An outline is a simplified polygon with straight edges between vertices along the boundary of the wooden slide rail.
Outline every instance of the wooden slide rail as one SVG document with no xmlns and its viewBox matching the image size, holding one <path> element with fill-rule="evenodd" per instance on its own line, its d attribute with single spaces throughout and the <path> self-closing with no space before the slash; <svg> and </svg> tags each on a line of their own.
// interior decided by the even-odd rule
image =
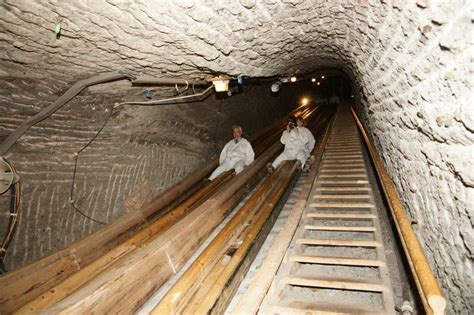
<svg viewBox="0 0 474 315">
<path fill-rule="evenodd" d="M 266 218 L 275 205 L 275 196 L 279 197 L 290 180 L 296 171 L 297 167 L 296 160 L 291 163 L 287 162 L 275 172 L 266 178 L 257 190 L 238 212 L 219 233 L 172 288 L 167 293 L 157 306 L 153 309 L 152 314 L 174 314 L 178 313 L 195 314 L 202 314 L 196 311 L 200 308 L 200 303 L 217 298 L 214 294 L 221 291 L 212 290 L 212 282 L 202 289 L 203 281 L 213 270 L 220 258 L 224 256 L 230 245 L 235 243 L 246 228 L 251 231 L 248 227 L 256 227 L 260 228 Z M 221 274 L 217 274 L 214 280 L 221 279 Z M 277 190 L 280 194 L 275 193 Z M 267 202 L 270 197 L 271 201 Z M 247 241 L 245 245 L 249 245 Z M 196 294 L 199 291 L 200 295 Z"/>
<path fill-rule="evenodd" d="M 107 253 L 102 259 L 108 258 L 114 261 L 104 269 L 99 271 L 93 278 L 88 277 L 91 271 L 87 267 L 30 302 L 16 312 L 20 314 L 28 314 L 41 312 L 48 313 L 87 313 L 91 312 L 102 313 L 130 313 L 136 311 L 151 294 L 175 273 L 179 271 L 187 260 L 240 199 L 244 192 L 243 186 L 281 149 L 275 144 L 241 173 L 225 184 L 219 189 L 219 193 L 208 199 L 186 216 L 132 251 L 116 260 Z M 87 281 L 81 284 L 83 278 Z M 137 237 L 133 236 L 131 242 Z"/>
<path fill-rule="evenodd" d="M 406 255 L 412 273 L 424 307 L 427 314 L 444 314 L 447 303 L 438 283 L 429 265 L 428 261 L 412 227 L 408 217 L 394 185 L 389 175 L 384 166 L 375 146 L 371 140 L 353 108 L 351 108 L 352 114 L 364 139 L 373 162 L 391 212 Z"/>
<path fill-rule="evenodd" d="M 56 300 L 68 295 L 74 288 L 79 286 L 108 266 L 128 253 L 160 231 L 185 216 L 190 209 L 190 201 L 186 202 L 164 217 L 162 221 L 149 225 L 146 230 L 136 233 L 140 226 L 147 222 L 157 211 L 173 201 L 177 195 L 182 194 L 218 165 L 214 160 L 207 166 L 198 170 L 183 181 L 168 190 L 137 214 L 121 219 L 86 238 L 75 243 L 68 247 L 15 272 L 8 274 L 1 278 L 0 287 L 6 294 L 0 297 L 0 310 L 9 313 L 37 296 L 41 299 L 45 299 L 43 292 L 62 282 L 63 291 L 52 290 L 45 293 L 47 295 L 53 291 Z M 75 273 L 79 274 L 75 277 L 65 282 L 64 279 Z M 302 109 L 306 115 L 310 115 L 312 110 Z M 201 194 L 209 193 L 211 186 L 206 189 Z M 81 275 L 88 274 L 92 275 L 81 279 Z M 225 182 L 228 177 L 223 177 L 221 182 Z M 94 261 L 90 268 L 85 268 Z M 84 272 L 78 273 L 83 268 Z M 302 113 L 301 108 L 297 112 Z"/>
</svg>

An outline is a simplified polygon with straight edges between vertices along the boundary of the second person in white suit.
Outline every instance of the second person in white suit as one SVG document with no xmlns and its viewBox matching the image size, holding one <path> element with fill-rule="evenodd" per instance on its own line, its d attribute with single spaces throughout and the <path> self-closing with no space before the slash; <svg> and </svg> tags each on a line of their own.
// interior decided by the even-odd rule
<svg viewBox="0 0 474 315">
<path fill-rule="evenodd" d="M 301 131 L 297 124 L 297 118 L 294 116 L 290 116 L 288 120 L 287 129 L 283 133 L 280 139 L 281 143 L 284 144 L 284 151 L 274 160 L 272 164 L 267 165 L 268 171 L 271 172 L 279 166 L 283 161 L 296 159 L 300 161 L 300 165 L 302 169 L 304 168 L 308 155 L 307 153 L 309 140 L 308 136 L 305 132 Z"/>
</svg>

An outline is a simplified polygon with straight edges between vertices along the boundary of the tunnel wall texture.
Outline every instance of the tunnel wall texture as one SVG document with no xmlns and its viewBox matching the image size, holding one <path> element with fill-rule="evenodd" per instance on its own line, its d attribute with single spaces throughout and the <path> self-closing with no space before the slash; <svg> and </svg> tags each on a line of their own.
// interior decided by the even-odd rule
<svg viewBox="0 0 474 315">
<path fill-rule="evenodd" d="M 220 1 L 194 0 L 157 1 L 87 1 L 63 2 L 48 0 L 6 0 L 1 4 L 0 61 L 0 74 L 6 83 L 15 79 L 25 85 L 14 84 L 15 96 L 10 88 L 2 91 L 2 99 L 7 103 L 13 102 L 18 115 L 26 115 L 39 108 L 40 102 L 35 100 L 38 93 L 48 94 L 58 81 L 66 82 L 101 71 L 123 69 L 136 73 L 163 76 L 207 77 L 217 73 L 256 76 L 290 75 L 308 72 L 323 67 L 342 68 L 351 77 L 359 111 L 372 135 L 402 198 L 430 262 L 450 302 L 449 313 L 468 312 L 473 309 L 473 279 L 472 260 L 474 248 L 473 232 L 474 177 L 472 167 L 474 124 L 472 101 L 472 1 L 450 0 L 362 0 L 358 1 L 294 0 L 261 0 Z M 196 145 L 182 145 L 181 134 L 176 141 L 172 135 L 145 136 L 160 143 L 180 142 L 175 146 L 166 146 L 164 152 L 181 152 L 189 159 L 176 167 L 182 171 L 169 176 L 168 180 L 177 179 L 189 165 L 203 161 L 208 153 L 198 145 L 212 134 L 207 127 L 193 126 L 196 139 Z M 84 143 L 74 138 L 58 138 L 62 141 L 54 146 L 39 142 L 38 146 L 47 152 Z M 70 115 L 56 116 L 56 120 L 66 128 L 71 121 L 88 122 L 89 116 L 82 116 L 69 107 Z M 27 156 L 38 161 L 34 147 L 18 155 L 21 144 L 11 156 L 23 168 Z M 141 135 L 149 133 L 131 111 L 130 128 Z M 38 199 L 42 194 L 52 202 L 57 194 L 36 189 L 29 192 L 28 198 Z M 107 89 L 91 99 L 100 100 L 95 107 L 102 109 L 112 90 Z M 26 237 L 17 239 L 33 239 L 38 232 L 33 223 L 21 223 L 30 225 L 18 234 L 26 233 Z M 75 133 L 89 137 L 98 124 L 90 124 Z M 70 173 L 43 176 L 65 183 Z M 171 154 L 161 156 L 148 145 L 146 150 L 165 163 Z M 25 207 L 28 219 L 39 215 L 40 211 Z M 53 30 L 58 21 L 62 27 L 61 36 L 55 36 Z M 120 182 L 109 185 L 105 179 L 102 186 L 117 190 Z M 106 153 L 119 160 L 123 155 L 114 150 Z M 31 82 L 27 79 L 35 79 L 35 92 L 27 92 Z M 31 249 L 38 256 L 43 244 Z M 125 177 L 133 171 L 124 166 L 123 173 Z M 19 123 L 19 119 L 7 123 L 8 128 Z M 97 200 L 89 196 L 88 204 L 94 205 Z M 32 107 L 18 97 L 28 97 Z M 183 115 L 192 115 L 192 109 L 186 109 Z M 130 150 L 138 144 L 130 140 Z M 96 123 L 104 116 L 95 114 Z M 84 223 L 73 228 L 82 230 Z M 111 173 L 108 165 L 104 174 Z M 118 136 L 108 132 L 111 139 Z M 140 161 L 139 154 L 132 161 Z"/>
</svg>

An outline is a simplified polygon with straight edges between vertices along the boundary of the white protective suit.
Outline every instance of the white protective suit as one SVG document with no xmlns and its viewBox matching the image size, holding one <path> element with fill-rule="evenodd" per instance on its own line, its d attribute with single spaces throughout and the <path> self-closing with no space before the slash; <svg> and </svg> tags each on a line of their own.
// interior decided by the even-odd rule
<svg viewBox="0 0 474 315">
<path fill-rule="evenodd" d="M 243 170 L 244 166 L 250 165 L 254 160 L 255 155 L 251 145 L 249 141 L 241 137 L 238 141 L 234 139 L 228 142 L 224 147 L 220 155 L 219 164 L 220 164 L 218 168 L 216 168 L 209 178 L 209 180 L 213 180 L 222 173 L 229 170 L 234 169 L 237 175 Z"/>
<path fill-rule="evenodd" d="M 277 168 L 282 161 L 298 159 L 301 163 L 301 167 L 303 168 L 308 156 L 307 155 L 307 146 L 309 142 L 308 135 L 300 130 L 300 126 L 290 131 L 285 130 L 282 135 L 280 139 L 281 143 L 285 145 L 284 150 L 274 161 L 272 164 L 273 168 Z"/>
<path fill-rule="evenodd" d="M 301 132 L 305 133 L 308 139 L 308 142 L 306 146 L 307 152 L 307 158 L 309 158 L 314 148 L 316 141 L 315 143 L 315 139 L 312 133 L 308 128 L 304 127 L 299 127 L 300 131 Z"/>
</svg>

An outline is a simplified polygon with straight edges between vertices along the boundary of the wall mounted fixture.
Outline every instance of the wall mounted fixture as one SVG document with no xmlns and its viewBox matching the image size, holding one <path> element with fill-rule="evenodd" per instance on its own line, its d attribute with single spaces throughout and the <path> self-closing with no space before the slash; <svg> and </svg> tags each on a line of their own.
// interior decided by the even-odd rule
<svg viewBox="0 0 474 315">
<path fill-rule="evenodd" d="M 271 92 L 273 93 L 278 93 L 282 86 L 282 82 L 278 81 L 274 82 L 271 86 Z"/>
</svg>

